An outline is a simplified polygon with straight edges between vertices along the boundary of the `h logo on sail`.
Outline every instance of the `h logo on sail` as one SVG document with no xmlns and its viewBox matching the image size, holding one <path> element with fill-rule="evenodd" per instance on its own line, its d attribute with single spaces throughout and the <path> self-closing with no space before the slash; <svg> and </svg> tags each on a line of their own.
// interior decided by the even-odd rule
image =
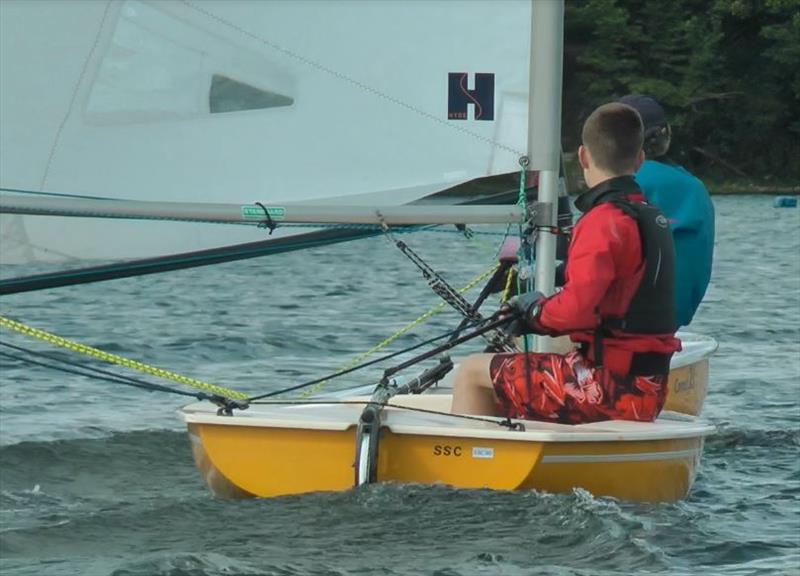
<svg viewBox="0 0 800 576">
<path fill-rule="evenodd" d="M 473 105 L 473 120 L 486 120 L 490 121 L 494 119 L 494 73 L 475 73 L 474 78 L 474 89 L 468 89 L 468 73 L 449 73 L 448 84 L 448 119 L 455 120 L 468 120 L 468 106 Z"/>
</svg>

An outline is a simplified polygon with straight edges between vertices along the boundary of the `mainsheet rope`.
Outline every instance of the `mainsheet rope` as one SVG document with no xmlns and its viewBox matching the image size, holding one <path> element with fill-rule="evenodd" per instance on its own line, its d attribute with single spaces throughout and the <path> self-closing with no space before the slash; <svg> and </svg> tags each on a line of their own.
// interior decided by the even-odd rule
<svg viewBox="0 0 800 576">
<path fill-rule="evenodd" d="M 192 397 L 201 400 L 214 400 L 213 396 L 200 392 L 188 392 L 124 376 L 111 372 L 53 356 L 46 353 L 36 351 L 4 342 L 0 342 L 0 346 L 10 348 L 24 353 L 29 356 L 25 356 L 0 351 L 0 356 L 67 373 L 74 374 L 94 379 L 117 383 L 147 390 L 163 392 Z M 50 363 L 34 360 L 30 356 L 36 356 L 48 360 Z M 66 368 L 55 363 L 61 363 L 75 368 Z"/>
<path fill-rule="evenodd" d="M 447 306 L 447 302 L 442 301 L 424 313 L 414 320 L 404 326 L 392 335 L 363 353 L 357 356 L 337 370 L 336 373 L 346 371 L 387 346 L 413 328 L 440 312 Z M 459 293 L 464 293 L 468 291 L 481 281 L 493 273 L 500 266 L 496 263 L 494 266 L 470 280 L 465 286 L 458 290 Z M 300 395 L 301 398 L 305 398 L 319 391 L 329 380 L 324 380 Z"/>
<path fill-rule="evenodd" d="M 0 342 L 0 346 L 4 346 L 46 358 L 52 362 L 56 361 L 80 368 L 80 370 L 67 368 L 33 360 L 24 356 L 0 351 L 0 356 L 19 361 L 89 378 L 127 385 L 151 391 L 158 391 L 196 398 L 200 400 L 216 400 L 202 393 L 192 393 L 174 389 L 143 381 L 117 375 L 113 373 L 55 358 L 46 354 L 29 350 L 5 343 Z M 504 426 L 508 425 L 506 421 L 434 410 L 396 404 L 387 401 L 386 407 L 409 411 L 469 420 L 478 421 Z M 256 401 L 251 404 L 264 405 L 366 405 L 370 404 L 372 400 L 298 400 L 280 400 Z M 515 427 L 524 431 L 518 423 Z"/>
<path fill-rule="evenodd" d="M 109 363 L 118 365 L 160 378 L 189 386 L 211 394 L 237 400 L 243 400 L 247 398 L 246 394 L 189 377 L 183 376 L 165 369 L 146 364 L 139 361 L 133 360 L 67 339 L 37 328 L 32 327 L 0 315 L 0 327 L 6 328 L 53 345 Z"/>
<path fill-rule="evenodd" d="M 118 365 L 150 375 L 188 386 L 216 396 L 237 400 L 246 400 L 251 397 L 247 394 L 179 374 L 135 360 L 130 359 L 70 340 L 0 315 L 0 328 L 5 328 L 68 350 L 106 362 Z M 306 397 L 316 392 L 332 378 L 354 371 L 358 363 L 382 349 L 410 330 L 428 319 L 442 310 L 447 303 L 442 302 L 435 306 L 382 342 L 357 357 L 335 373 L 318 382 L 311 382 L 316 386 L 301 396 Z M 497 269 L 497 264 L 488 270 L 476 276 L 459 291 L 466 292 Z M 158 385 L 143 384 L 152 389 Z M 114 375 L 121 380 L 126 377 Z M 166 388 L 159 391 L 172 391 Z M 39 363 L 25 359 L 31 363 Z M 64 371 L 64 369 L 52 367 Z M 92 369 L 84 366 L 88 370 Z"/>
<path fill-rule="evenodd" d="M 391 408 L 433 415 L 451 417 L 449 418 L 482 422 L 510 428 L 519 431 L 525 431 L 524 423 L 518 422 L 513 422 L 509 419 L 497 417 L 493 418 L 442 411 L 386 402 L 383 406 Z M 251 402 L 255 405 L 354 405 L 366 406 L 374 403 L 372 399 L 360 400 L 347 400 L 322 399 L 318 400 L 265 400 Z"/>
</svg>

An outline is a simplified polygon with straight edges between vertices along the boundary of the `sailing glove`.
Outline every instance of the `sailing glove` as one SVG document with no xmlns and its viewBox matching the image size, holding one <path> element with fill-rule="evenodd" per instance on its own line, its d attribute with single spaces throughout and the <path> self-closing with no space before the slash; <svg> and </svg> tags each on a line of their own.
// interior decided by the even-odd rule
<svg viewBox="0 0 800 576">
<path fill-rule="evenodd" d="M 538 332 L 534 327 L 533 322 L 538 316 L 540 311 L 541 305 L 545 298 L 544 294 L 538 291 L 532 291 L 517 296 L 511 299 L 506 305 L 510 313 L 516 316 L 514 320 L 509 324 L 507 330 L 515 336 L 519 336 Z"/>
</svg>

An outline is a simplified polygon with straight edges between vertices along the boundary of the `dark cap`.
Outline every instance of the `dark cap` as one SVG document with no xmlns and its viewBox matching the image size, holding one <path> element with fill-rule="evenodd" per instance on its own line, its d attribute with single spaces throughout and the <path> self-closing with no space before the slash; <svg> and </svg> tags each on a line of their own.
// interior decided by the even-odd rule
<svg viewBox="0 0 800 576">
<path fill-rule="evenodd" d="M 657 101 L 647 95 L 626 95 L 617 101 L 632 107 L 638 112 L 642 119 L 645 131 L 651 128 L 662 126 L 667 124 L 666 116 L 662 107 Z"/>
</svg>

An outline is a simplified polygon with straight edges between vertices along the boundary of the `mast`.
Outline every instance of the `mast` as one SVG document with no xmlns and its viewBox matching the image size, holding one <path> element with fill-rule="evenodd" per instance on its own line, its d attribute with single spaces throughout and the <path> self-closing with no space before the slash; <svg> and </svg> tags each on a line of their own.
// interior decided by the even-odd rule
<svg viewBox="0 0 800 576">
<path fill-rule="evenodd" d="M 563 63 L 563 27 L 564 7 L 563 0 L 532 0 L 532 6 L 529 107 L 528 152 L 531 168 L 539 171 L 539 184 L 538 199 L 546 214 L 542 224 L 555 227 L 557 219 L 559 162 L 560 157 L 562 73 Z M 536 255 L 535 288 L 548 296 L 554 292 L 556 237 L 549 229 L 541 229 L 536 240 Z M 535 340 L 535 351 L 548 352 L 551 340 L 538 336 Z"/>
</svg>

